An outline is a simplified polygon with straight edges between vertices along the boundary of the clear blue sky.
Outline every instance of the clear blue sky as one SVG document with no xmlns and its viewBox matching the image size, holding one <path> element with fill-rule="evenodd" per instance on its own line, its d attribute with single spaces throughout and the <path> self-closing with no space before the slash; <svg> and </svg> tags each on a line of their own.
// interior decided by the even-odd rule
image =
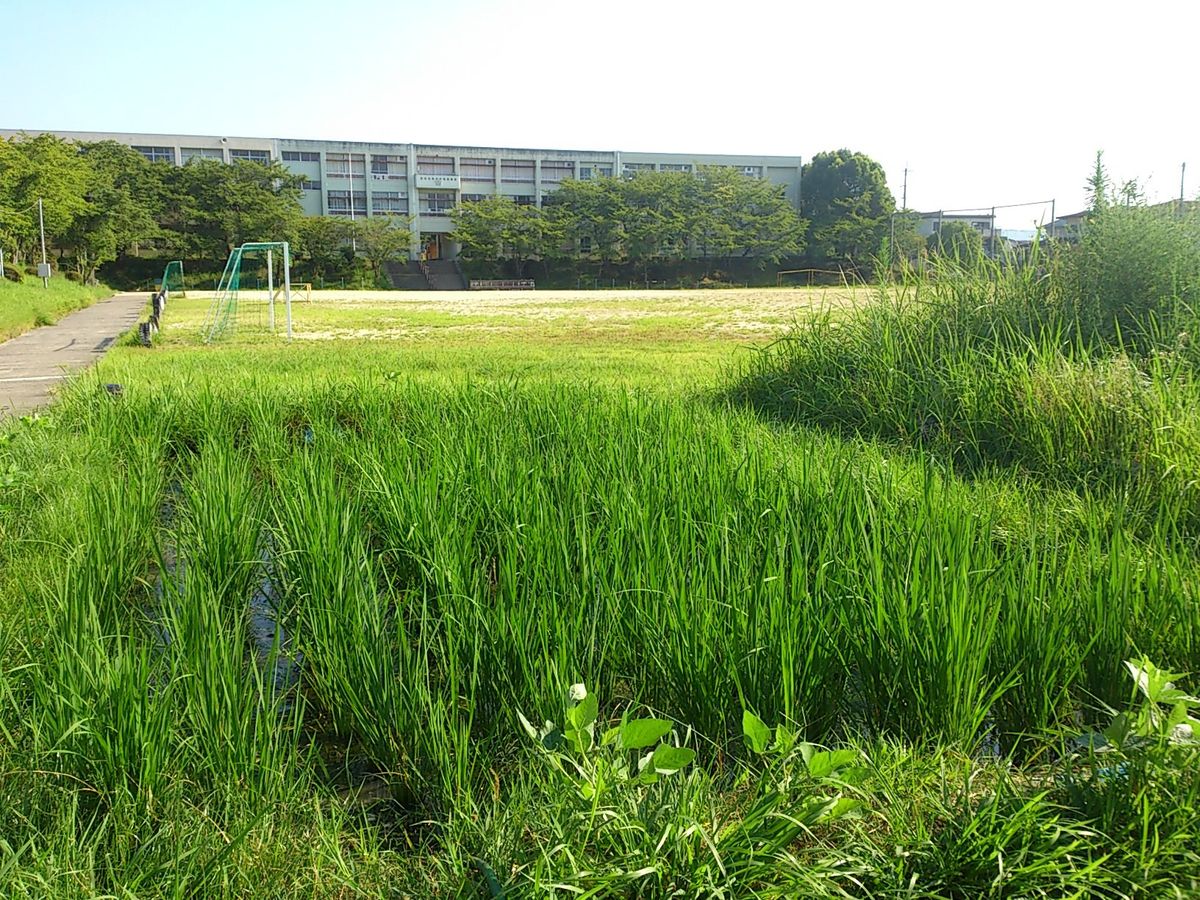
<svg viewBox="0 0 1200 900">
<path fill-rule="evenodd" d="M 1058 213 L 1074 211 L 1084 203 L 1083 185 L 1096 149 L 1104 149 L 1114 177 L 1144 179 L 1155 200 L 1178 195 L 1180 162 L 1188 162 L 1188 197 L 1200 189 L 1200 119 L 1194 110 L 1198 73 L 1191 45 L 1200 29 L 1200 3 L 1149 1 L 1131 5 L 1048 0 L 1038 4 L 951 2 L 694 2 L 609 0 L 603 3 L 349 0 L 138 2 L 130 0 L 7 0 L 0 22 L 0 127 L 163 132 L 545 147 L 782 154 L 805 157 L 844 145 L 880 160 L 899 199 L 903 170 L 910 167 L 908 205 L 922 210 L 1058 199 Z M 1049 211 L 1036 207 L 1002 214 L 1001 224 L 1019 229 Z"/>
</svg>

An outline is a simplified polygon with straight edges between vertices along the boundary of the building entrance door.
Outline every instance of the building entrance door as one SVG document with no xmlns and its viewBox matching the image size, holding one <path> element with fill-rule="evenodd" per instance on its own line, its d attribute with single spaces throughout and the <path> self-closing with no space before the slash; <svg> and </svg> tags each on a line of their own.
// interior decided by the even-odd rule
<svg viewBox="0 0 1200 900">
<path fill-rule="evenodd" d="M 445 247 L 443 241 L 443 235 L 439 233 L 426 233 L 422 235 L 422 250 L 427 261 L 431 261 L 441 259 L 445 256 Z"/>
</svg>

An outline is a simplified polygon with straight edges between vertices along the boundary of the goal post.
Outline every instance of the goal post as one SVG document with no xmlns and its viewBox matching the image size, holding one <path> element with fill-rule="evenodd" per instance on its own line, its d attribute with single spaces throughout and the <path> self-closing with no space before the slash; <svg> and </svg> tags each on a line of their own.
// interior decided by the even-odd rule
<svg viewBox="0 0 1200 900">
<path fill-rule="evenodd" d="M 184 279 L 183 264 L 181 260 L 171 260 L 166 265 L 159 286 L 159 290 L 165 293 L 166 298 L 177 292 L 180 296 L 186 298 Z"/>
<path fill-rule="evenodd" d="M 283 295 L 287 338 L 292 339 L 293 325 L 291 304 L 290 247 L 287 242 L 247 242 L 233 250 L 219 281 L 202 328 L 202 337 L 205 343 L 211 343 L 233 330 L 240 324 L 245 325 L 251 313 L 260 313 L 265 307 L 267 318 L 266 329 L 273 333 L 276 329 L 275 312 L 276 293 L 274 282 L 276 252 L 280 256 L 283 279 L 282 291 Z M 265 261 L 267 268 L 267 287 L 265 302 L 251 292 L 251 297 L 243 297 L 242 278 L 243 265 L 248 257 L 256 257 Z M 261 317 L 256 324 L 262 328 Z"/>
</svg>

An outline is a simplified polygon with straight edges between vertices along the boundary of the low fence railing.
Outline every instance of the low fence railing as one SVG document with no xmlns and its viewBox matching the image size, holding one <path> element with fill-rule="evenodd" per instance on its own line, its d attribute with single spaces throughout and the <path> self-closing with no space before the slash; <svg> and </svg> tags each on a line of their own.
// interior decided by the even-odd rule
<svg viewBox="0 0 1200 900">
<path fill-rule="evenodd" d="M 535 283 L 533 279 L 471 279 L 469 283 L 469 290 L 535 290 Z"/>
</svg>

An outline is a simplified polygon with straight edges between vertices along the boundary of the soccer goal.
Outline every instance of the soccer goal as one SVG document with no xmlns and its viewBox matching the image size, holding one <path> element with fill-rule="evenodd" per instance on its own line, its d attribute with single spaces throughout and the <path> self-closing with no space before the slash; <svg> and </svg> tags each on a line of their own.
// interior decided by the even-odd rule
<svg viewBox="0 0 1200 900">
<path fill-rule="evenodd" d="M 205 343 L 216 341 L 239 327 L 265 328 L 274 334 L 276 330 L 276 299 L 275 278 L 277 262 L 280 266 L 282 278 L 282 297 L 284 305 L 287 337 L 292 338 L 292 320 L 290 266 L 290 250 L 288 242 L 251 242 L 234 249 L 228 260 L 205 318 L 202 334 Z M 260 287 L 250 288 L 245 277 L 248 262 L 251 269 L 266 264 L 266 291 Z"/>
<path fill-rule="evenodd" d="M 166 264 L 158 290 L 165 292 L 165 297 L 169 298 L 173 293 L 186 298 L 184 279 L 183 264 L 181 260 L 173 260 Z"/>
</svg>

